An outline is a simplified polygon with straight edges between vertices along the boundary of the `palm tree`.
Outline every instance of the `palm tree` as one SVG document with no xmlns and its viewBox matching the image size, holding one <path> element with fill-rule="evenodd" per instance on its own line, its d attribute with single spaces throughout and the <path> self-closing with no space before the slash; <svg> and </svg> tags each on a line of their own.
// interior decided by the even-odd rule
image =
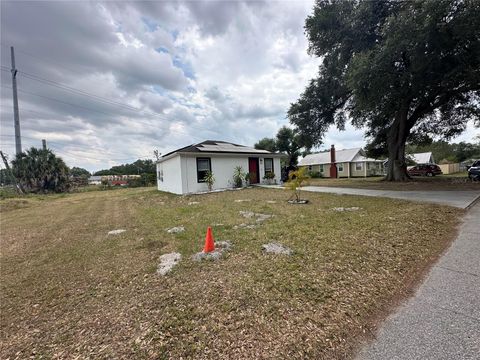
<svg viewBox="0 0 480 360">
<path fill-rule="evenodd" d="M 12 162 L 12 169 L 15 176 L 22 185 L 27 189 L 33 192 L 62 192 L 67 190 L 69 186 L 69 170 L 63 160 L 55 155 L 50 149 L 45 150 L 32 147 L 24 153 L 18 154 Z"/>
</svg>

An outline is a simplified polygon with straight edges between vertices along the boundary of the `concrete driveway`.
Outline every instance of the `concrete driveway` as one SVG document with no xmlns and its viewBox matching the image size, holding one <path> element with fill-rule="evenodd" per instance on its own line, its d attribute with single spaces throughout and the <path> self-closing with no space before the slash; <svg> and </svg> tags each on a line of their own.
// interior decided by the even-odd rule
<svg viewBox="0 0 480 360">
<path fill-rule="evenodd" d="M 467 213 L 457 238 L 445 254 L 432 269 L 413 297 L 386 320 L 377 334 L 377 339 L 364 347 L 355 360 L 382 360 L 386 359 L 397 360 L 453 360 L 480 359 L 480 204 L 476 204 Z"/>
<path fill-rule="evenodd" d="M 404 191 L 382 190 L 358 189 L 348 188 L 313 186 L 306 186 L 301 188 L 304 191 L 329 193 L 378 197 L 382 197 L 407 200 L 411 201 L 426 202 L 452 206 L 465 209 L 475 202 L 475 200 L 480 197 L 480 191 L 471 190 L 469 191 Z"/>
</svg>

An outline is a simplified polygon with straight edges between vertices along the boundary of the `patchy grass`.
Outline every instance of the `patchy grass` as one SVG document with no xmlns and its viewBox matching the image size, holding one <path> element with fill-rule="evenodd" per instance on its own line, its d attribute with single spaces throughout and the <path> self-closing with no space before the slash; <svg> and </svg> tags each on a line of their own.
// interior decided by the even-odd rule
<svg viewBox="0 0 480 360">
<path fill-rule="evenodd" d="M 406 191 L 423 190 L 445 190 L 450 191 L 473 190 L 480 190 L 480 182 L 472 182 L 467 177 L 456 174 L 443 175 L 432 177 L 413 177 L 412 180 L 405 182 L 392 182 L 384 181 L 384 177 L 350 178 L 341 178 L 337 179 L 321 178 L 308 180 L 308 185 L 319 186 L 355 188 L 367 189 L 390 190 Z"/>
<path fill-rule="evenodd" d="M 258 359 L 263 358 L 344 358 L 350 355 L 357 338 L 367 332 L 373 318 L 388 307 L 391 301 L 406 290 L 406 283 L 416 278 L 427 265 L 443 251 L 454 234 L 461 210 L 433 205 L 417 204 L 396 200 L 308 193 L 309 205 L 289 205 L 285 201 L 290 195 L 281 190 L 253 189 L 184 197 L 170 195 L 150 189 L 125 189 L 117 191 L 93 192 L 31 200 L 26 208 L 10 207 L 1 212 L 1 303 L 0 358 L 212 358 Z M 212 225 L 215 239 L 232 241 L 233 249 L 220 261 L 195 263 L 189 257 L 202 249 L 207 225 Z M 159 256 L 170 251 L 182 252 L 183 260 L 167 277 L 155 275 Z M 255 229 L 234 230 L 233 226 L 250 221 L 239 214 L 241 210 L 276 215 Z M 282 243 L 295 251 L 293 256 L 267 255 L 261 253 L 261 245 L 272 241 Z M 164 229 L 184 224 L 186 231 L 169 235 Z M 330 209 L 340 207 L 361 207 L 360 211 L 339 213 Z M 118 236 L 106 235 L 112 229 L 128 229 Z M 195 200 L 200 204 L 187 205 Z"/>
</svg>

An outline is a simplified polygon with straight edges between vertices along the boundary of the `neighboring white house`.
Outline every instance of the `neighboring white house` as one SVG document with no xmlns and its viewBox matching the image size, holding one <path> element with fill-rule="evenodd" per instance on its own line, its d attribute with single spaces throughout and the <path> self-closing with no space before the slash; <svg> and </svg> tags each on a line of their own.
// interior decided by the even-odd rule
<svg viewBox="0 0 480 360">
<path fill-rule="evenodd" d="M 221 141 L 214 141 L 208 140 L 201 143 L 187 146 L 164 155 L 157 162 L 157 180 L 158 190 L 179 194 L 186 194 L 207 191 L 208 187 L 204 179 L 207 171 L 211 171 L 215 179 L 213 190 L 232 188 L 235 168 L 241 166 L 244 173 L 250 173 L 250 184 L 265 183 L 264 177 L 267 172 L 275 175 L 273 181 L 280 183 L 281 168 L 280 159 L 286 155 L 263 150 L 259 150 L 249 147 Z"/>
<path fill-rule="evenodd" d="M 435 163 L 434 160 L 432 153 L 433 152 L 427 152 L 423 153 L 417 153 L 411 154 L 409 155 L 416 164 L 424 164 L 429 163 L 433 164 Z"/>
<path fill-rule="evenodd" d="M 384 173 L 384 160 L 380 160 L 367 158 L 365 154 L 361 148 L 356 148 L 340 150 L 335 150 L 333 144 L 329 151 L 308 155 L 298 162 L 300 167 L 308 167 L 308 171 L 319 173 L 323 177 L 361 177 L 381 175 Z M 332 168 L 332 163 L 336 167 Z"/>
</svg>

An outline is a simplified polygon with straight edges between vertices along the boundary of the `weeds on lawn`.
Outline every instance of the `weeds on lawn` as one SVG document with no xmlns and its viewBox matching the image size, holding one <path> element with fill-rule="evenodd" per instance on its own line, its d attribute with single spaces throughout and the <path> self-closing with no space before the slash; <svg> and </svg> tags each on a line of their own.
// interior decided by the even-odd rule
<svg viewBox="0 0 480 360">
<path fill-rule="evenodd" d="M 196 196 L 176 196 L 149 189 L 123 189 L 118 191 L 83 193 L 32 201 L 28 207 L 5 210 L 1 217 L 2 237 L 0 299 L 1 358 L 53 357 L 64 358 L 202 358 L 222 359 L 291 358 L 347 358 L 356 337 L 369 330 L 370 319 L 406 288 L 405 284 L 444 249 L 453 235 L 461 210 L 433 205 L 426 205 L 393 200 L 311 193 L 308 206 L 292 206 L 285 203 L 285 192 L 258 188 Z M 230 241 L 232 249 L 216 262 L 194 262 L 190 257 L 202 249 L 206 227 L 213 224 L 216 241 Z M 183 258 L 167 276 L 157 275 L 160 256 L 173 252 L 181 254 Z M 247 220 L 239 211 L 275 215 L 254 229 L 234 229 Z M 278 243 L 292 250 L 291 256 L 262 253 L 262 244 Z M 185 232 L 167 233 L 165 229 L 184 224 Z M 333 207 L 358 208 L 362 211 L 332 212 Z M 124 233 L 113 236 L 106 234 L 113 229 L 127 229 Z M 255 199 L 248 202 L 234 202 L 243 199 Z"/>
</svg>

